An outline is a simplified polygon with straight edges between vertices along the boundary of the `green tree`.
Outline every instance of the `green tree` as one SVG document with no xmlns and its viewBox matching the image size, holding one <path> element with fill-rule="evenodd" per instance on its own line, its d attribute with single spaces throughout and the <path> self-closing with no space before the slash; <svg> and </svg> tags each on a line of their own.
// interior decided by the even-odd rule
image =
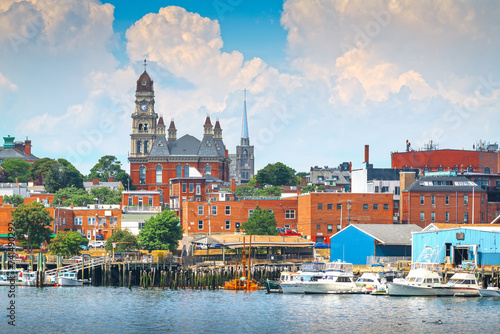
<svg viewBox="0 0 500 334">
<path fill-rule="evenodd" d="M 51 206 L 61 205 L 65 206 L 69 206 L 72 204 L 75 206 L 85 206 L 88 204 L 92 204 L 96 202 L 92 196 L 83 189 L 80 189 L 72 187 L 60 189 L 54 194 L 54 199 Z"/>
<path fill-rule="evenodd" d="M 260 187 L 265 185 L 282 186 L 293 186 L 299 184 L 299 178 L 295 176 L 295 171 L 291 168 L 280 162 L 273 164 L 269 164 L 263 169 L 259 170 L 256 176 L 256 180 Z"/>
<path fill-rule="evenodd" d="M 79 189 L 83 189 L 83 176 L 71 163 L 64 159 L 58 159 L 55 166 L 48 172 L 45 178 L 45 187 L 46 191 L 50 193 L 54 193 L 61 189 L 69 187 L 74 187 Z"/>
<path fill-rule="evenodd" d="M 24 199 L 22 196 L 18 195 L 14 195 L 8 196 L 10 195 L 5 195 L 3 198 L 3 202 L 6 203 L 13 205 L 15 207 L 19 206 L 19 205 L 24 203 Z"/>
<path fill-rule="evenodd" d="M 24 160 L 20 159 L 8 159 L 2 162 L 2 168 L 8 176 L 9 182 L 16 182 L 16 178 L 18 182 L 27 182 L 31 179 L 30 164 Z"/>
<path fill-rule="evenodd" d="M 0 169 L 0 183 L 5 183 L 9 182 L 8 174 L 4 171 L 6 170 Z"/>
<path fill-rule="evenodd" d="M 258 191 L 258 195 L 261 196 L 281 196 L 281 195 L 283 192 L 283 190 L 277 186 L 270 186 L 272 187 L 267 187 L 263 189 L 259 189 Z"/>
<path fill-rule="evenodd" d="M 121 202 L 121 195 L 122 189 L 112 190 L 109 188 L 105 187 L 101 187 L 99 188 L 92 188 L 91 190 L 91 194 L 90 194 L 92 198 L 97 199 L 98 203 L 103 204 L 120 204 Z"/>
<path fill-rule="evenodd" d="M 40 180 L 44 181 L 43 180 L 47 177 L 48 173 L 58 166 L 58 165 L 57 161 L 47 157 L 35 161 L 31 167 L 31 172 L 30 170 L 31 178 L 33 181 Z"/>
<path fill-rule="evenodd" d="M 56 255 L 60 255 L 68 257 L 72 256 L 79 255 L 82 249 L 82 245 L 88 245 L 88 239 L 82 236 L 79 232 L 73 231 L 68 231 L 66 232 L 59 232 L 50 242 L 48 247 L 51 254 Z"/>
<path fill-rule="evenodd" d="M 242 224 L 241 227 L 245 232 L 246 234 L 259 235 L 278 235 L 277 227 L 277 223 L 275 217 L 275 213 L 271 211 L 266 209 L 262 209 L 257 205 L 255 209 L 247 221 Z"/>
<path fill-rule="evenodd" d="M 25 240 L 25 235 L 27 235 L 27 244 L 29 252 L 33 249 L 33 245 L 38 245 L 44 241 L 49 241 L 50 235 L 52 234 L 51 223 L 53 219 L 50 215 L 49 211 L 43 206 L 45 205 L 36 202 L 32 202 L 27 204 L 22 204 L 12 211 L 12 220 L 14 224 L 16 238 L 20 240 Z"/>
<path fill-rule="evenodd" d="M 149 251 L 156 250 L 169 250 L 173 252 L 177 250 L 179 240 L 182 239 L 183 230 L 179 220 L 175 215 L 174 211 L 166 210 L 154 216 L 153 216 L 146 220 L 143 228 L 138 235 L 139 242 L 143 248 Z"/>
<path fill-rule="evenodd" d="M 122 172 L 121 166 L 121 162 L 117 160 L 116 156 L 106 155 L 99 159 L 97 164 L 90 170 L 89 179 L 98 178 L 102 181 L 108 181 L 109 178 L 112 177 L 117 180 L 118 173 Z"/>
<path fill-rule="evenodd" d="M 113 235 L 106 240 L 106 248 L 105 246 L 106 251 L 112 251 L 113 249 L 112 244 L 117 242 L 115 252 L 123 252 L 136 250 L 139 246 L 138 238 L 134 235 L 133 235 L 131 231 L 127 229 L 123 229 L 125 230 L 120 230 L 116 231 Z"/>
<path fill-rule="evenodd" d="M 136 187 L 133 183 L 132 179 L 128 173 L 127 173 L 123 170 L 117 173 L 116 180 L 121 182 L 124 188 L 130 190 L 134 190 L 137 188 Z"/>
<path fill-rule="evenodd" d="M 237 188 L 236 188 L 235 192 L 236 196 L 256 196 L 258 192 L 256 188 L 252 186 L 247 185 L 245 186 L 241 186 Z"/>
</svg>

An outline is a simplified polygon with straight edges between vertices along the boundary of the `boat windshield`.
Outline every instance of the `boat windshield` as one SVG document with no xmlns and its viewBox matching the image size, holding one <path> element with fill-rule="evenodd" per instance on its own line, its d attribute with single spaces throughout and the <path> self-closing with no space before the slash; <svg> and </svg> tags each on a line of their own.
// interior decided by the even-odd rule
<svg viewBox="0 0 500 334">
<path fill-rule="evenodd" d="M 325 263 L 321 262 L 307 262 L 302 264 L 302 271 L 316 272 L 325 270 Z"/>
</svg>

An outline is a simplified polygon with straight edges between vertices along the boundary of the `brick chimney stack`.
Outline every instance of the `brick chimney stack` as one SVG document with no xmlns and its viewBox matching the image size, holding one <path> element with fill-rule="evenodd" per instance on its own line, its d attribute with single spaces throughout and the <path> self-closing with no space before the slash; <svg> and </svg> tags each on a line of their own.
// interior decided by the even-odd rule
<svg viewBox="0 0 500 334">
<path fill-rule="evenodd" d="M 25 154 L 30 155 L 31 155 L 31 140 L 26 139 L 25 142 L 24 148 Z"/>
<path fill-rule="evenodd" d="M 108 182 L 114 182 L 114 178 L 112 177 L 111 176 L 108 180 Z"/>
<path fill-rule="evenodd" d="M 99 178 L 93 178 L 92 183 L 94 185 L 99 185 Z"/>
<path fill-rule="evenodd" d="M 365 145 L 365 157 L 364 161 L 367 166 L 369 163 L 369 145 Z"/>
<path fill-rule="evenodd" d="M 233 179 L 235 178 L 231 179 L 231 192 L 234 194 L 235 193 L 236 185 L 235 179 Z"/>
</svg>

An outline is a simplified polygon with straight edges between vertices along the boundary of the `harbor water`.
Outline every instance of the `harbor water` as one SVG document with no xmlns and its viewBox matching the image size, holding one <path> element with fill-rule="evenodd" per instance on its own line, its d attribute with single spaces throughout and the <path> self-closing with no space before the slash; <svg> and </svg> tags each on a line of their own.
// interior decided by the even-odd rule
<svg viewBox="0 0 500 334">
<path fill-rule="evenodd" d="M 150 290 L 109 287 L 75 287 L 45 288 L 17 287 L 15 295 L 15 327 L 9 325 L 6 316 L 1 316 L 0 333 L 163 333 L 342 333 L 346 332 L 369 333 L 498 333 L 500 326 L 500 299 L 485 298 L 433 297 L 399 297 L 360 295 L 304 295 L 268 294 L 264 291 L 242 292 L 195 290 Z M 9 304 L 8 287 L 0 287 L 2 311 L 4 315 Z"/>
</svg>

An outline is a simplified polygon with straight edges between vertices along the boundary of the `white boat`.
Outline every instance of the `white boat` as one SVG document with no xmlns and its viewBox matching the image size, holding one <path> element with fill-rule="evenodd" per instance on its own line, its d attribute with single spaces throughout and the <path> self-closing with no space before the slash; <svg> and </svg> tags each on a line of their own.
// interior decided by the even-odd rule
<svg viewBox="0 0 500 334">
<path fill-rule="evenodd" d="M 0 270 L 0 286 L 11 285 L 14 280 L 14 285 L 19 286 L 36 286 L 36 272 L 26 271 L 21 270 L 23 269 L 13 269 L 9 270 Z"/>
<path fill-rule="evenodd" d="M 481 288 L 480 287 L 479 291 L 482 297 L 495 297 L 500 298 L 500 291 L 498 287 L 489 287 L 485 289 Z"/>
<path fill-rule="evenodd" d="M 63 272 L 58 274 L 60 275 L 56 277 L 55 281 L 57 286 L 81 286 L 83 285 L 83 281 L 78 279 L 77 277 L 77 273 L 73 272 Z"/>
<path fill-rule="evenodd" d="M 355 282 L 356 286 L 361 288 L 365 292 L 369 292 L 385 290 L 386 286 L 381 281 L 380 275 L 378 273 L 368 272 L 364 272 Z"/>
<path fill-rule="evenodd" d="M 308 262 L 302 264 L 302 270 L 296 273 L 296 275 L 290 276 L 288 280 L 284 280 L 279 283 L 283 292 L 283 293 L 304 294 L 303 285 L 305 282 L 314 281 L 323 277 L 325 267 L 325 263 L 321 262 Z"/>
<path fill-rule="evenodd" d="M 388 294 L 391 296 L 436 296 L 433 286 L 434 286 L 443 282 L 441 271 L 441 267 L 439 263 L 413 263 L 409 273 L 404 280 L 395 279 L 393 282 L 387 282 Z"/>
<path fill-rule="evenodd" d="M 362 288 L 355 285 L 354 277 L 351 263 L 338 261 L 327 263 L 323 277 L 315 281 L 303 282 L 303 289 L 305 294 L 324 294 L 331 293 L 329 294 L 342 293 L 362 293 Z"/>
<path fill-rule="evenodd" d="M 480 286 L 474 273 L 470 272 L 459 272 L 454 274 L 446 284 L 440 284 L 433 287 L 433 289 L 437 297 L 446 296 L 476 297 L 482 296 L 479 291 Z"/>
</svg>

